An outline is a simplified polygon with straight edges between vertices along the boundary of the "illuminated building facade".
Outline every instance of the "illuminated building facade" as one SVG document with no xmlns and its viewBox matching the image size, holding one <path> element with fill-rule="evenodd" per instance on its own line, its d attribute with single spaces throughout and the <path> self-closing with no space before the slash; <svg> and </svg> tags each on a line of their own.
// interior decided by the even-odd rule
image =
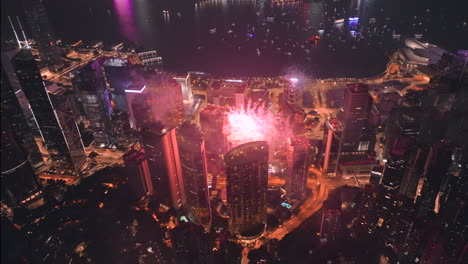
<svg viewBox="0 0 468 264">
<path fill-rule="evenodd" d="M 386 163 L 381 184 L 385 187 L 389 189 L 397 189 L 400 187 L 403 176 L 405 165 L 405 161 L 403 160 L 395 159 L 391 159 Z"/>
<path fill-rule="evenodd" d="M 216 105 L 230 107 L 235 107 L 239 109 L 245 106 L 246 98 L 247 86 L 247 82 L 243 80 L 231 79 L 224 79 L 226 80 L 218 81 L 214 82 L 208 91 L 208 101 Z"/>
<path fill-rule="evenodd" d="M 342 143 L 342 151 L 346 152 L 367 151 L 369 150 L 370 143 L 370 139 L 366 137 L 365 132 L 368 126 L 367 122 L 372 100 L 368 92 L 368 88 L 367 84 L 358 83 L 354 84 L 350 84 L 346 85 L 345 96 L 343 110 L 340 120 L 343 124 Z"/>
<path fill-rule="evenodd" d="M 116 110 L 114 110 L 111 117 L 113 133 L 115 139 L 118 147 L 124 147 L 128 146 L 133 139 L 132 131 L 130 126 L 129 119 L 129 113 L 124 111 Z"/>
<path fill-rule="evenodd" d="M 96 60 L 97 61 L 91 62 L 84 67 L 78 70 L 72 80 L 73 86 L 76 91 L 79 95 L 80 99 L 85 111 L 87 119 L 89 120 L 96 146 L 103 146 L 112 144 L 114 140 L 112 134 L 111 122 L 110 118 L 112 109 L 111 110 L 109 95 L 105 85 L 103 74 L 100 66 L 100 62 Z"/>
<path fill-rule="evenodd" d="M 52 161 L 56 167 L 64 170 L 73 175 L 79 175 L 84 168 L 85 160 L 81 157 L 85 157 L 83 146 L 74 145 L 70 145 L 66 137 L 64 129 L 57 114 L 61 110 L 55 109 L 48 92 L 42 79 L 31 51 L 26 49 L 21 49 L 13 58 L 11 62 L 15 70 L 16 76 L 32 111 L 36 123 Z"/>
<path fill-rule="evenodd" d="M 186 76 L 182 77 L 175 77 L 175 79 L 181 86 L 181 90 L 184 104 L 189 104 L 192 100 L 192 94 L 190 73 L 189 72 Z"/>
<path fill-rule="evenodd" d="M 146 153 L 156 195 L 163 203 L 176 209 L 180 209 L 185 203 L 185 199 L 181 165 L 180 161 L 179 152 L 176 136 L 176 130 L 173 128 L 166 128 L 160 123 L 152 123 L 145 124 L 140 131 L 141 142 Z"/>
<path fill-rule="evenodd" d="M 183 177 L 183 181 L 187 208 L 189 213 L 188 218 L 193 222 L 204 226 L 209 227 L 211 220 L 211 211 L 207 178 L 207 167 L 204 141 L 200 130 L 193 124 L 186 122 L 177 131 L 177 137 L 180 156 L 180 161 Z"/>
<path fill-rule="evenodd" d="M 130 74 L 130 69 L 128 65 L 127 61 L 119 58 L 110 58 L 103 62 L 103 67 L 105 74 L 106 80 L 109 85 L 109 90 L 112 96 L 112 100 L 114 103 L 114 109 L 121 111 L 129 112 L 128 106 L 125 89 L 126 91 L 132 84 L 132 80 Z"/>
<path fill-rule="evenodd" d="M 22 101 L 28 101 L 24 98 L 24 94 L 20 87 L 15 74 L 12 69 L 9 75 L 7 73 L 2 62 L 1 88 L 1 105 L 2 129 L 10 128 L 18 138 L 19 142 L 27 152 L 29 161 L 33 167 L 39 167 L 44 165 L 43 157 L 35 140 L 36 136 L 34 132 L 37 131 L 38 137 L 40 139 L 40 134 L 38 133 L 38 129 L 32 130 L 28 122 L 32 122 L 35 127 L 36 125 L 31 110 L 29 108 L 22 109 L 17 95 L 21 96 Z M 10 78 L 16 80 L 17 87 L 13 87 L 12 82 Z M 25 113 L 28 113 L 32 120 L 28 120 Z"/>
<path fill-rule="evenodd" d="M 153 186 L 152 182 L 149 168 L 147 158 L 143 150 L 135 150 L 133 147 L 131 150 L 124 154 L 123 159 L 128 172 L 128 178 L 130 188 L 132 192 L 136 197 L 136 199 L 140 199 L 149 196 L 153 195 Z"/>
<path fill-rule="evenodd" d="M 287 162 L 286 191 L 289 198 L 296 199 L 300 199 L 304 196 L 307 179 L 308 168 L 311 161 L 311 154 L 310 145 L 309 141 L 307 137 L 296 137 L 292 138 L 288 138 L 287 153 Z"/>
<path fill-rule="evenodd" d="M 142 64 L 149 69 L 152 69 L 162 66 L 163 60 L 155 50 L 150 50 L 152 51 L 147 51 L 139 53 L 138 52 L 138 57 Z"/>
<path fill-rule="evenodd" d="M 342 123 L 336 118 L 332 118 L 325 121 L 323 144 L 325 147 L 324 162 L 322 171 L 328 174 L 332 175 L 336 175 L 338 168 L 339 158 L 341 154 L 341 148 L 343 127 Z"/>
<path fill-rule="evenodd" d="M 369 183 L 373 185 L 379 185 L 382 177 L 382 172 L 383 174 L 384 167 L 380 165 L 377 165 L 372 168 L 372 169 L 370 178 Z"/>
<path fill-rule="evenodd" d="M 255 141 L 240 145 L 230 150 L 224 157 L 225 167 L 228 183 L 227 190 L 227 194 L 229 213 L 229 228 L 230 232 L 246 239 L 252 239 L 263 233 L 266 224 L 267 208 L 266 194 L 268 185 L 268 145 L 266 141 Z"/>
<path fill-rule="evenodd" d="M 283 96 L 283 100 L 285 104 L 291 108 L 300 107 L 302 106 L 302 102 L 304 90 L 303 86 L 297 78 L 290 78 L 289 81 L 284 90 Z"/>
<path fill-rule="evenodd" d="M 78 167 L 86 166 L 86 159 L 87 159 L 85 150 L 81 135 L 77 125 L 70 98 L 73 96 L 69 91 L 59 86 L 55 83 L 45 82 L 47 91 L 50 99 L 55 111 L 55 114 L 60 125 L 64 136 L 68 146 L 70 154 L 73 160 Z"/>
</svg>

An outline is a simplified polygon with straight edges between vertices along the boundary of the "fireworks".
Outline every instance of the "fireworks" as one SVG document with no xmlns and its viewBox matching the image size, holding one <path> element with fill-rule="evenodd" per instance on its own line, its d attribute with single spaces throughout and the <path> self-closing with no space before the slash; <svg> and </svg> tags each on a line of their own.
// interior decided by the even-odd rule
<svg viewBox="0 0 468 264">
<path fill-rule="evenodd" d="M 228 141 L 234 146 L 253 141 L 270 141 L 271 137 L 275 134 L 276 128 L 274 124 L 274 118 L 271 112 L 261 107 L 256 109 L 249 104 L 248 108 L 237 109 L 233 108 L 228 113 L 223 127 L 223 131 L 227 136 Z"/>
</svg>

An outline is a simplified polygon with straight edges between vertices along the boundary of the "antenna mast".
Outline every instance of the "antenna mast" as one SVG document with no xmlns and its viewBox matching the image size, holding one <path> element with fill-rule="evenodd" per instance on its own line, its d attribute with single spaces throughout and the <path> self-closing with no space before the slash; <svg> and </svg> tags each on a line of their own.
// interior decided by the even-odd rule
<svg viewBox="0 0 468 264">
<path fill-rule="evenodd" d="M 9 15 L 8 18 L 8 19 L 12 28 L 14 34 L 18 44 L 19 48 L 22 48 L 22 45 L 19 39 L 14 26 L 10 17 Z"/>
<path fill-rule="evenodd" d="M 21 24 L 20 20 L 18 16 L 16 16 L 19 26 L 23 36 L 24 40 L 22 44 L 23 44 L 23 48 L 31 49 L 30 48 L 30 46 L 27 38 Z"/>
</svg>

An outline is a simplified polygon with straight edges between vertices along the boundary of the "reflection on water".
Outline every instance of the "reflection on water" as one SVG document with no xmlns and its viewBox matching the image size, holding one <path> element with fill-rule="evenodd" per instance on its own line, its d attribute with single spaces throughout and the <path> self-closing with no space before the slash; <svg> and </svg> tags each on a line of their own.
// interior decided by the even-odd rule
<svg viewBox="0 0 468 264">
<path fill-rule="evenodd" d="M 390 1 L 380 0 L 344 0 L 330 1 L 314 0 L 283 4 L 273 4 L 269 1 L 257 0 L 152 1 L 146 0 L 97 0 L 65 1 L 67 6 L 78 6 L 74 10 L 74 22 L 59 16 L 64 1 L 50 0 L 50 5 L 52 20 L 59 21 L 57 34 L 67 41 L 103 39 L 106 43 L 125 40 L 141 43 L 146 50 L 157 49 L 164 58 L 166 67 L 172 71 L 200 70 L 225 75 L 273 75 L 286 71 L 289 67 L 294 66 L 311 75 L 318 76 L 328 76 L 373 75 L 383 70 L 386 60 L 385 51 L 393 47 L 401 34 L 416 35 L 427 41 L 443 39 L 442 34 L 457 26 L 463 26 L 459 17 L 455 15 L 438 18 L 434 15 L 436 9 L 428 4 L 399 0 Z M 76 20 L 95 25 L 84 30 L 70 30 Z M 91 12 L 83 12 L 80 6 L 91 6 Z"/>
<path fill-rule="evenodd" d="M 135 22 L 135 14 L 132 0 L 113 0 L 114 3 L 115 13 L 119 23 L 119 27 L 124 37 L 132 41 L 140 41 L 139 30 Z"/>
</svg>

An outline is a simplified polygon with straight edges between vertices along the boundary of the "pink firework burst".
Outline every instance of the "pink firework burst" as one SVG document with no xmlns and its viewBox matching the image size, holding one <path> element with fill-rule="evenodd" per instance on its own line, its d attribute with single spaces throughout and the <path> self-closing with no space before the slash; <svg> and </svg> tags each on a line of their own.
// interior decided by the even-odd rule
<svg viewBox="0 0 468 264">
<path fill-rule="evenodd" d="M 250 104 L 245 108 L 237 109 L 233 108 L 228 112 L 224 123 L 223 130 L 227 137 L 228 142 L 232 144 L 232 147 L 245 143 L 253 141 L 270 141 L 271 137 L 275 134 L 276 128 L 274 124 L 274 118 L 272 113 L 262 107 L 255 108 Z"/>
</svg>

